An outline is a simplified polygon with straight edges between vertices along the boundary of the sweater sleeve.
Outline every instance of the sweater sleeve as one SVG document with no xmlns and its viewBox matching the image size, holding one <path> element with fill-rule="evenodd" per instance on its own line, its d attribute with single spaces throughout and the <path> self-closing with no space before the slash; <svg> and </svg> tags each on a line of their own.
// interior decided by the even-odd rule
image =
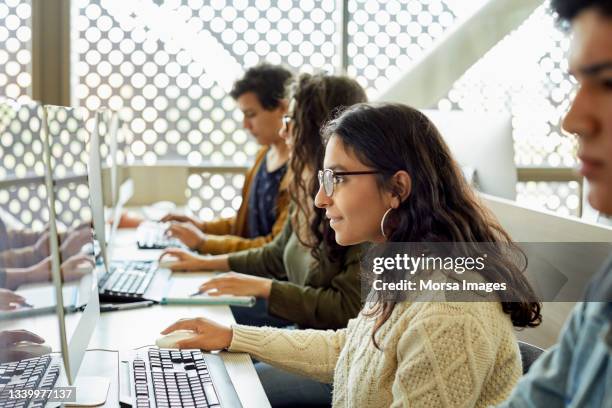
<svg viewBox="0 0 612 408">
<path fill-rule="evenodd" d="M 235 216 L 230 218 L 222 218 L 207 222 L 203 223 L 203 231 L 208 234 L 215 235 L 225 235 L 232 234 L 234 230 L 234 227 L 236 220 Z"/>
<path fill-rule="evenodd" d="M 338 330 L 298 330 L 280 329 L 265 327 L 260 328 L 240 325 L 234 325 L 233 330 L 233 337 L 229 350 L 235 352 L 247 352 L 256 359 L 270 364 L 293 373 L 306 376 L 321 382 L 332 383 L 334 371 L 339 354 L 345 344 L 346 329 Z"/>
<path fill-rule="evenodd" d="M 495 363 L 496 353 L 488 338 L 485 328 L 471 315 L 460 316 L 437 313 L 411 322 L 399 340 L 397 350 L 398 367 L 392 387 L 393 407 L 474 407 L 480 395 L 485 381 Z"/>
<path fill-rule="evenodd" d="M 202 253 L 217 254 L 223 254 L 255 248 L 259 248 L 270 242 L 283 231 L 284 224 L 287 219 L 288 209 L 286 202 L 283 207 L 278 209 L 278 215 L 272 227 L 272 231 L 267 235 L 253 238 L 246 238 L 235 235 L 220 235 L 223 234 L 231 234 L 230 230 L 233 230 L 233 225 L 222 225 L 221 221 L 217 221 L 214 225 L 205 224 L 205 231 L 218 235 L 207 235 L 203 243 L 197 250 Z"/>
<path fill-rule="evenodd" d="M 286 272 L 283 259 L 284 249 L 288 240 L 292 232 L 291 221 L 287 218 L 282 232 L 271 242 L 259 248 L 242 251 L 234 254 L 229 255 L 228 259 L 231 271 L 270 278 L 282 279 L 286 279 Z"/>
<path fill-rule="evenodd" d="M 347 255 L 346 260 L 343 264 L 340 271 L 331 279 L 329 285 L 318 287 L 297 284 L 286 281 L 273 281 L 268 302 L 269 312 L 274 315 L 293 322 L 300 326 L 319 329 L 332 329 L 346 327 L 348 321 L 357 315 L 362 306 L 361 299 L 359 248 L 354 246 Z"/>
</svg>

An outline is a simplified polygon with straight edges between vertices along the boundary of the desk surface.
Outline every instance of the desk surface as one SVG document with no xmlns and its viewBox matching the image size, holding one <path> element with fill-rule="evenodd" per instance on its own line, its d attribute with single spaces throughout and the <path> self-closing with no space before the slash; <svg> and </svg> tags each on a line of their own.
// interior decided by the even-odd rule
<svg viewBox="0 0 612 408">
<path fill-rule="evenodd" d="M 180 318 L 199 317 L 206 317 L 228 326 L 235 322 L 228 306 L 155 305 L 147 308 L 102 313 L 87 349 L 102 349 L 126 351 L 149 345 L 153 345 L 163 329 Z M 231 353 L 222 353 L 230 377 L 244 407 L 265 407 L 269 404 L 249 356 L 245 354 Z M 111 386 L 105 406 L 118 406 L 118 353 L 88 350 L 78 375 L 101 375 L 111 378 Z M 156 259 L 159 255 L 159 251 L 149 250 L 138 250 L 135 243 L 134 230 L 120 230 L 116 249 L 113 256 L 116 259 Z M 44 336 L 47 343 L 55 352 L 60 350 L 57 325 L 57 318 L 53 315 L 28 317 L 27 329 Z M 23 320 L 2 321 L 3 329 L 23 328 Z M 81 313 L 67 315 L 67 324 L 69 333 L 78 321 Z M 172 279 L 181 279 L 180 274 Z"/>
</svg>

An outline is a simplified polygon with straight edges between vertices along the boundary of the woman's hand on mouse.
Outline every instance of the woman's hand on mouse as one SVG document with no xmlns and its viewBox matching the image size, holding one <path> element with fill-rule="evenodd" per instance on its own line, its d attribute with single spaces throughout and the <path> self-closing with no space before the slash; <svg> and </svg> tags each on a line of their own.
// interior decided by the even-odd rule
<svg viewBox="0 0 612 408">
<path fill-rule="evenodd" d="M 188 339 L 176 342 L 178 349 L 201 349 L 206 351 L 226 349 L 230 346 L 233 335 L 233 331 L 231 327 L 224 326 L 206 318 L 194 318 L 190 319 L 182 319 L 176 322 L 160 333 L 165 335 L 178 330 L 190 330 L 194 332 L 194 336 Z"/>
</svg>

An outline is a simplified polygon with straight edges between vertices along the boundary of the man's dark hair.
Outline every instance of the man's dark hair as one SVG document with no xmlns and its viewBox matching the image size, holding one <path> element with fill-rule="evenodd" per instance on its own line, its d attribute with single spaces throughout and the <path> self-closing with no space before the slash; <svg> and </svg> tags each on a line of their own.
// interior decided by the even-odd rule
<svg viewBox="0 0 612 408">
<path fill-rule="evenodd" d="M 600 13 L 605 16 L 612 17 L 612 1 L 608 0 L 551 0 L 551 9 L 556 12 L 560 21 L 564 23 L 570 22 L 579 14 L 584 10 L 594 8 Z"/>
<path fill-rule="evenodd" d="M 237 99 L 242 95 L 248 92 L 253 92 L 257 97 L 263 108 L 267 110 L 271 110 L 277 108 L 280 104 L 281 100 L 286 97 L 286 88 L 292 77 L 292 73 L 287 69 L 281 66 L 264 63 L 248 69 L 243 77 L 234 83 L 233 87 L 230 93 L 232 98 Z"/>
</svg>

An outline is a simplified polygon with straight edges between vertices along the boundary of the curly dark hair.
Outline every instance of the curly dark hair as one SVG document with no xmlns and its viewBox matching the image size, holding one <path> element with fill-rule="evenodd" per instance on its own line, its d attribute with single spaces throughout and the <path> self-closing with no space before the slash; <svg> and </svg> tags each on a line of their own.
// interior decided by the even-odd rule
<svg viewBox="0 0 612 408">
<path fill-rule="evenodd" d="M 337 118 L 329 123 L 323 131 L 325 137 L 336 136 L 362 163 L 379 172 L 377 182 L 381 190 L 393 192 L 392 176 L 399 171 L 404 170 L 411 176 L 411 194 L 392 214 L 394 228 L 387 238 L 387 242 L 432 243 L 467 243 L 471 246 L 481 243 L 498 243 L 499 252 L 488 253 L 488 264 L 492 267 L 480 273 L 491 282 L 506 282 L 510 289 L 507 298 L 514 301 L 501 301 L 503 311 L 510 316 L 513 325 L 520 327 L 534 327 L 541 323 L 541 304 L 532 301 L 537 298 L 517 263 L 502 248 L 511 248 L 516 253 L 524 255 L 487 209 L 482 206 L 473 191 L 465 180 L 449 149 L 434 124 L 422 113 L 405 105 L 395 104 L 370 105 L 360 104 L 346 110 Z M 373 342 L 377 346 L 375 334 L 390 316 L 397 302 L 382 298 L 378 292 L 372 314 L 378 316 L 372 335 Z"/>
<path fill-rule="evenodd" d="M 308 214 L 314 213 L 310 226 L 310 241 L 306 241 L 299 233 L 296 234 L 302 244 L 310 248 L 313 257 L 319 261 L 325 256 L 334 261 L 338 260 L 347 249 L 336 244 L 334 232 L 324 218 L 324 211 L 313 206 L 313 201 L 305 202 L 304 197 L 314 198 L 319 188 L 317 178 L 314 173 L 323 167 L 324 145 L 320 132 L 323 125 L 330 120 L 342 110 L 355 104 L 367 101 L 367 97 L 363 88 L 354 80 L 347 77 L 321 74 L 314 75 L 302 74 L 292 88 L 292 98 L 294 102 L 293 115 L 293 150 L 289 165 L 292 174 L 297 176 L 292 178 L 289 187 L 289 193 L 297 208 L 292 219 L 293 225 L 299 225 L 304 220 L 308 220 Z M 300 176 L 307 169 L 313 173 L 313 177 L 307 180 Z M 322 242 L 326 250 L 324 255 L 321 251 Z"/>
<path fill-rule="evenodd" d="M 282 66 L 278 66 L 265 63 L 249 68 L 242 78 L 235 82 L 230 93 L 231 97 L 236 100 L 242 95 L 248 92 L 253 92 L 257 97 L 263 108 L 267 110 L 272 110 L 278 107 L 286 95 L 286 88 L 291 81 L 292 77 L 292 73 L 287 69 Z"/>
<path fill-rule="evenodd" d="M 609 0 L 552 0 L 550 6 L 553 11 L 556 12 L 561 22 L 566 23 L 570 22 L 579 14 L 583 11 L 589 9 L 594 8 L 603 15 L 608 17 L 612 17 L 612 2 Z"/>
</svg>

